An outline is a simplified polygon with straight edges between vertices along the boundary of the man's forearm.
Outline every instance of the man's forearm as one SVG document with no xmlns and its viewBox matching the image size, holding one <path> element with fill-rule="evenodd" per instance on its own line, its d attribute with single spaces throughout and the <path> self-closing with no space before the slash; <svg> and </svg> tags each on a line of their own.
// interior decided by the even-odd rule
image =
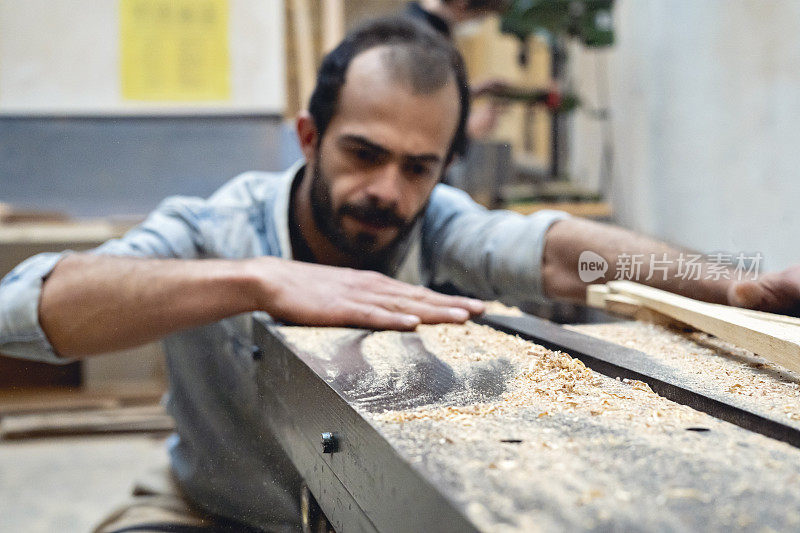
<svg viewBox="0 0 800 533">
<path fill-rule="evenodd" d="M 87 254 L 73 254 L 60 261 L 44 283 L 39 309 L 40 325 L 57 354 L 67 357 L 81 357 L 126 348 L 158 339 L 170 333 L 255 309 L 257 304 L 252 278 L 240 262 L 221 260 L 159 260 L 104 256 Z"/>
<path fill-rule="evenodd" d="M 606 261 L 608 268 L 604 278 L 597 279 L 594 283 L 603 283 L 611 280 L 624 269 L 628 279 L 704 301 L 727 304 L 731 280 L 721 276 L 708 276 L 708 264 L 698 264 L 697 275 L 687 276 L 680 272 L 681 259 L 692 253 L 685 249 L 681 249 L 622 228 L 572 217 L 555 223 L 547 233 L 543 259 L 543 281 L 546 294 L 550 297 L 585 302 L 586 287 L 590 284 L 581 280 L 579 260 L 582 252 L 589 251 L 599 255 Z M 653 257 L 660 266 L 658 273 L 651 270 L 653 263 L 645 260 L 632 269 L 623 262 L 637 257 Z"/>
<path fill-rule="evenodd" d="M 397 281 L 379 273 L 305 263 L 272 257 L 262 257 L 240 260 L 157 260 L 75 254 L 60 261 L 44 283 L 39 309 L 39 323 L 57 354 L 70 357 L 78 357 L 122 349 L 158 339 L 173 332 L 205 324 L 248 311 L 263 310 L 278 320 L 306 325 L 327 326 L 352 326 L 380 329 L 414 329 L 419 323 L 464 322 L 472 315 L 483 313 L 483 303 L 472 299 L 445 295 Z"/>
</svg>

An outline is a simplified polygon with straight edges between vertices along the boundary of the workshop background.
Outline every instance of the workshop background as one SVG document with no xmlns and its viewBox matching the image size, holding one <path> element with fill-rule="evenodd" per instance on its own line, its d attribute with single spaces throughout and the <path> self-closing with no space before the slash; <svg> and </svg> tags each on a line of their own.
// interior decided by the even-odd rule
<svg viewBox="0 0 800 533">
<path fill-rule="evenodd" d="M 498 76 L 528 89 L 577 99 L 577 108 L 554 115 L 553 106 L 513 100 L 491 136 L 478 140 L 452 179 L 486 205 L 528 212 L 551 207 L 615 223 L 702 251 L 760 252 L 769 271 L 799 262 L 791 239 L 800 227 L 800 149 L 800 3 L 793 0 L 619 0 L 613 3 L 613 44 L 597 47 L 565 34 L 532 33 L 524 43 L 501 31 L 498 17 L 464 26 L 455 35 L 474 81 Z M 29 255 L 45 250 L 86 249 L 121 234 L 170 194 L 208 195 L 231 177 L 246 170 L 282 170 L 299 157 L 291 120 L 310 95 L 319 58 L 363 17 L 402 10 L 405 2 L 384 0 L 74 0 L 64 3 L 41 0 L 0 0 L 0 277 Z M 154 345 L 55 368 L 0 357 L 0 417 L 35 416 L 0 436 L 0 499 L 21 513 L 0 513 L 0 531 L 81 531 L 109 509 L 109 502 L 123 500 L 135 470 L 162 457 L 162 437 L 171 424 L 154 404 L 166 386 L 160 347 Z M 66 421 L 46 417 L 55 409 L 117 408 L 120 418 Z M 89 440 L 40 438 L 54 435 L 122 432 L 146 435 Z M 561 61 L 554 86 L 554 49 Z M 520 48 L 525 49 L 526 66 L 519 65 Z M 33 527 L 25 519 L 37 514 Z"/>
</svg>

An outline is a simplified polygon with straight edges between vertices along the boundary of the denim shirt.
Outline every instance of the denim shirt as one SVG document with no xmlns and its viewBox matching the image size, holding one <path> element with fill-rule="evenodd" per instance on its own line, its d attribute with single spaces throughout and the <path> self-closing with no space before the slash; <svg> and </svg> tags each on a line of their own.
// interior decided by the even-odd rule
<svg viewBox="0 0 800 533">
<path fill-rule="evenodd" d="M 176 423 L 176 433 L 169 440 L 172 468 L 186 495 L 204 510 L 260 527 L 276 530 L 292 530 L 298 528 L 299 510 L 296 496 L 301 483 L 257 411 L 258 405 L 251 337 L 251 315 L 240 315 L 164 338 L 170 386 L 165 402 Z M 440 184 L 434 189 L 426 212 L 390 264 L 388 274 L 407 282 L 511 304 L 542 299 L 541 264 L 545 233 L 552 223 L 568 216 L 558 211 L 541 211 L 527 217 L 506 211 L 489 211 L 473 202 L 465 192 Z M 292 184 L 303 168 L 302 160 L 283 173 L 247 172 L 228 182 L 210 198 L 172 197 L 165 200 L 144 222 L 120 238 L 105 243 L 90 253 L 123 256 L 194 259 L 215 258 L 240 259 L 263 255 L 292 259 L 289 231 L 289 203 Z M 0 353 L 55 363 L 66 361 L 55 353 L 38 323 L 38 306 L 42 284 L 64 253 L 39 254 L 22 263 L 0 281 Z"/>
</svg>

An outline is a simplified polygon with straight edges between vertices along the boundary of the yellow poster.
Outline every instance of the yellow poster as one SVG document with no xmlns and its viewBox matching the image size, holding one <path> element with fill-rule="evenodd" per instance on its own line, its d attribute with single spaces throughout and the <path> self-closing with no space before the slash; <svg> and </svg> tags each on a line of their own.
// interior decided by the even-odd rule
<svg viewBox="0 0 800 533">
<path fill-rule="evenodd" d="M 231 98 L 231 74 L 229 46 L 229 11 L 228 0 L 119 0 L 120 16 L 121 85 L 123 98 L 127 100 L 177 102 L 226 101 Z"/>
</svg>

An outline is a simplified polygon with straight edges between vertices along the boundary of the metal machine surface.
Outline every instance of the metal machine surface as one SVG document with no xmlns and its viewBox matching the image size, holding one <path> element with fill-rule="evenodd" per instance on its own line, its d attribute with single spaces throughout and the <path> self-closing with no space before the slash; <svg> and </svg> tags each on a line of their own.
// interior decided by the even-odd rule
<svg viewBox="0 0 800 533">
<path fill-rule="evenodd" d="M 783 420 L 760 413 L 742 405 L 731 395 L 697 390 L 679 373 L 664 366 L 641 352 L 565 329 L 548 321 L 531 316 L 519 317 L 487 316 L 477 320 L 496 329 L 522 337 L 552 349 L 566 351 L 583 362 L 589 367 L 607 376 L 640 380 L 646 383 L 657 393 L 676 402 L 683 404 L 744 428 L 800 447 L 800 426 L 788 424 Z"/>
<path fill-rule="evenodd" d="M 468 532 L 476 530 L 430 480 L 400 457 L 390 444 L 351 404 L 361 399 L 376 406 L 380 403 L 423 401 L 440 395 L 454 386 L 450 378 L 434 358 L 420 350 L 412 335 L 408 339 L 412 357 L 418 357 L 419 375 L 427 378 L 415 382 L 401 398 L 389 390 L 378 391 L 371 397 L 361 397 L 357 390 L 358 380 L 371 370 L 361 356 L 357 346 L 370 332 L 355 330 L 330 351 L 330 358 L 323 358 L 291 348 L 276 327 L 257 321 L 255 331 L 256 344 L 267 356 L 263 357 L 259 384 L 265 404 L 264 412 L 274 432 L 321 506 L 333 526 L 339 531 L 423 531 L 438 523 L 438 531 Z"/>
<path fill-rule="evenodd" d="M 488 410 L 486 416 L 440 421 L 421 417 L 396 425 L 380 422 L 387 413 L 412 413 L 451 409 L 460 410 L 498 402 L 513 384 L 507 360 L 475 362 L 466 374 L 429 349 L 420 334 L 341 329 L 285 328 L 257 320 L 254 338 L 261 354 L 258 374 L 266 418 L 336 531 L 488 531 L 511 526 L 517 516 L 532 512 L 546 528 L 605 529 L 702 528 L 723 531 L 731 528 L 729 509 L 746 509 L 757 523 L 780 529 L 790 527 L 798 517 L 784 511 L 800 503 L 800 494 L 759 465 L 773 464 L 780 479 L 800 476 L 799 450 L 757 434 L 762 433 L 798 446 L 798 428 L 740 406 L 723 394 L 715 396 L 685 386 L 680 375 L 661 367 L 642 353 L 618 347 L 532 317 L 483 317 L 483 323 L 528 338 L 552 350 L 567 351 L 601 374 L 641 380 L 663 395 L 741 426 L 734 426 L 705 415 L 706 426 L 680 428 L 653 441 L 643 440 L 635 428 L 608 423 L 601 417 L 572 414 L 545 416 L 531 408 Z M 522 458 L 524 449 L 539 461 L 553 451 L 548 448 L 527 449 L 538 434 L 572 448 L 564 456 L 576 458 L 575 469 L 586 481 L 622 486 L 628 500 L 610 505 L 579 494 L 571 506 L 551 493 L 573 490 L 574 475 L 553 473 L 546 462 L 504 473 L 495 457 Z M 693 455 L 680 448 L 687 443 L 703 446 L 706 454 Z M 377 359 L 368 350 L 377 342 L 387 357 Z M 472 460 L 486 460 L 488 470 L 475 469 Z M 736 459 L 713 459 L 719 451 Z"/>
</svg>

